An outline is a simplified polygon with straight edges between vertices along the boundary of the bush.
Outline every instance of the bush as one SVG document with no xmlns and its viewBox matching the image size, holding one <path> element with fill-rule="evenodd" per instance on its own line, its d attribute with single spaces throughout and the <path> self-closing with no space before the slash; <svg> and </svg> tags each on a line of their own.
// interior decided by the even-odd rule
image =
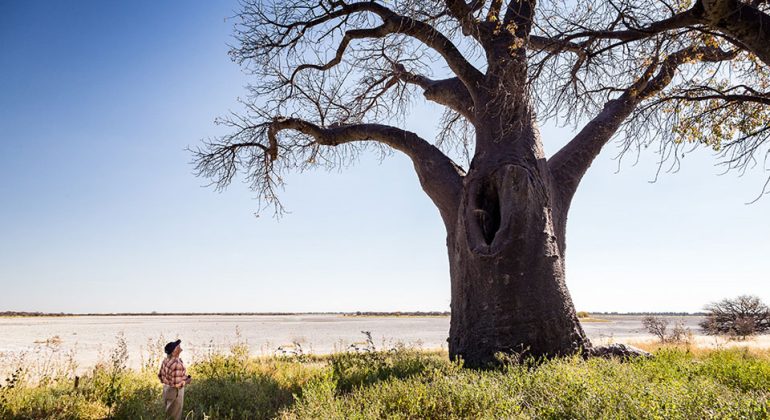
<svg viewBox="0 0 770 420">
<path fill-rule="evenodd" d="M 669 320 L 665 318 L 649 315 L 642 318 L 642 324 L 646 331 L 655 336 L 663 343 L 689 343 L 691 340 L 692 334 L 690 330 L 684 326 L 683 321 L 679 320 L 672 329 L 668 330 Z"/>
<path fill-rule="evenodd" d="M 744 339 L 749 336 L 770 331 L 770 308 L 755 296 L 744 295 L 731 299 L 725 299 L 719 302 L 714 302 L 705 306 L 707 313 L 706 319 L 699 324 L 706 334 L 713 335 L 727 335 Z"/>
<path fill-rule="evenodd" d="M 663 318 L 649 315 L 642 318 L 642 324 L 646 331 L 651 334 L 655 336 L 662 342 L 666 342 L 666 334 L 669 321 Z"/>
</svg>

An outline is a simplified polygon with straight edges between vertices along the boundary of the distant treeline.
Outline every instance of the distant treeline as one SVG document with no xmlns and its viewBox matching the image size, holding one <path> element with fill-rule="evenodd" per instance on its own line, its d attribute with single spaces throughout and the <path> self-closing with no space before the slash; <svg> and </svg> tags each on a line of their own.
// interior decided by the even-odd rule
<svg viewBox="0 0 770 420">
<path fill-rule="evenodd" d="M 589 314 L 594 315 L 614 315 L 621 316 L 625 315 L 630 316 L 658 315 L 659 316 L 703 316 L 708 315 L 704 312 L 696 312 L 692 313 L 688 312 L 589 312 Z"/>
<path fill-rule="evenodd" d="M 449 316 L 451 312 L 447 311 L 411 311 L 403 312 L 399 311 L 393 312 L 366 312 L 356 311 L 358 312 L 346 313 L 341 313 L 342 315 L 347 316 L 386 316 L 390 317 L 407 316 Z"/>
<path fill-rule="evenodd" d="M 73 314 L 59 313 L 54 313 L 32 312 L 5 311 L 0 313 L 0 317 L 40 317 L 44 316 L 47 317 L 66 316 L 70 316 Z"/>
</svg>

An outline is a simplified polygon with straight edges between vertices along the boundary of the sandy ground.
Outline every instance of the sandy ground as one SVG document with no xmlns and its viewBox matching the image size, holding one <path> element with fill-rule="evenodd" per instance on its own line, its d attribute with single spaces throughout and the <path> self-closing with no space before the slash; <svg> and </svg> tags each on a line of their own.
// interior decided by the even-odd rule
<svg viewBox="0 0 770 420">
<path fill-rule="evenodd" d="M 755 349 L 770 349 L 770 335 L 766 334 L 749 338 L 745 340 L 731 340 L 725 337 L 698 335 L 693 335 L 689 345 L 696 348 L 713 349 L 740 347 L 745 347 Z M 635 337 L 613 337 L 609 339 L 593 340 L 594 345 L 602 345 L 614 343 L 621 343 L 644 348 L 655 348 L 659 343 L 656 339 L 652 338 L 646 339 L 641 339 L 637 336 Z"/>
</svg>

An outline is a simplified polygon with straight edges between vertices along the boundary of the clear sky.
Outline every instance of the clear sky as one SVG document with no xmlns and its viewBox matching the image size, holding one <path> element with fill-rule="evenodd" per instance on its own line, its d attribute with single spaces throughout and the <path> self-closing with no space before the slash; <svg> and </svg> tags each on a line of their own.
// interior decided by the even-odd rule
<svg viewBox="0 0 770 420">
<path fill-rule="evenodd" d="M 316 172 L 289 176 L 283 199 L 291 213 L 277 222 L 268 212 L 257 218 L 254 194 L 239 182 L 220 195 L 193 176 L 187 146 L 222 132 L 212 121 L 229 110 L 238 110 L 237 97 L 245 94 L 244 85 L 251 82 L 227 56 L 236 2 L 127 1 L 0 1 L 0 310 L 83 312 L 449 310 L 449 286 L 445 234 L 437 211 L 420 189 L 408 159 L 398 155 L 381 162 L 365 154 L 357 166 L 336 173 Z M 770 195 L 750 206 L 769 173 L 755 170 L 742 177 L 720 174 L 711 152 L 701 151 L 685 156 L 682 170 L 653 182 L 656 155 L 646 153 L 635 166 L 630 158 L 617 169 L 615 145 L 610 145 L 589 171 L 575 199 L 568 226 L 567 281 L 578 311 L 695 311 L 711 301 L 740 294 L 755 294 L 770 303 Z M 432 139 L 435 134 L 435 107 L 416 106 L 406 127 Z M 543 127 L 546 152 L 552 153 L 571 136 L 572 128 Z"/>
</svg>

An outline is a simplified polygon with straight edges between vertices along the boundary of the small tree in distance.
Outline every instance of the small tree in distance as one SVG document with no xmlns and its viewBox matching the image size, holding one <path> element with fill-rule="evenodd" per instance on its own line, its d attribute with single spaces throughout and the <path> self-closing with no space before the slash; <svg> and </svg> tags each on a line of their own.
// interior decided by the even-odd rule
<svg viewBox="0 0 770 420">
<path fill-rule="evenodd" d="M 642 320 L 642 324 L 646 331 L 655 336 L 662 342 L 666 342 L 666 334 L 669 321 L 663 318 L 651 315 L 647 315 Z"/>
<path fill-rule="evenodd" d="M 704 307 L 708 314 L 705 320 L 699 324 L 706 334 L 713 335 L 726 335 L 739 337 L 743 339 L 749 336 L 770 331 L 770 308 L 756 296 L 745 295 L 730 299 L 723 299 L 722 301 L 710 303 Z"/>
<path fill-rule="evenodd" d="M 642 324 L 646 331 L 655 336 L 663 343 L 690 343 L 692 336 L 690 329 L 685 327 L 682 320 L 677 321 L 673 328 L 668 330 L 669 320 L 662 317 L 651 315 L 647 315 L 642 320 Z"/>
</svg>

